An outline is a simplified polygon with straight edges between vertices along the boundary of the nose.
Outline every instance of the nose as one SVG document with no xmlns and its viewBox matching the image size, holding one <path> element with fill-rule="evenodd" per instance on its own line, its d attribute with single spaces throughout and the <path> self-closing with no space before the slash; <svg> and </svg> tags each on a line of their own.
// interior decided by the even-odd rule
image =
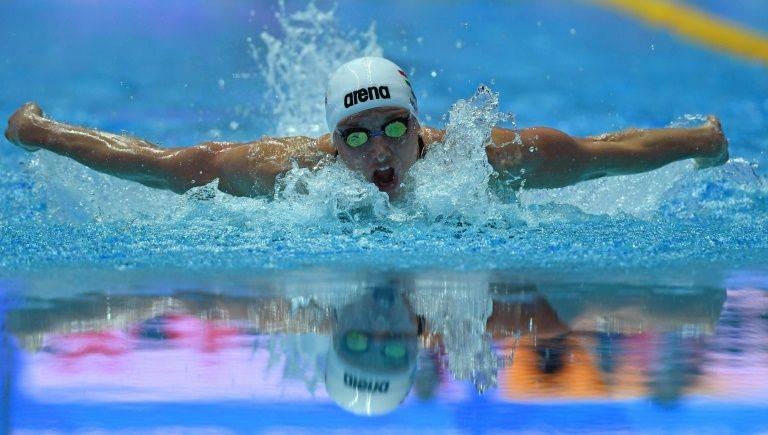
<svg viewBox="0 0 768 435">
<path fill-rule="evenodd" d="M 371 147 L 371 157 L 378 163 L 383 163 L 387 161 L 392 154 L 386 142 L 385 138 L 380 136 L 371 138 L 372 142 Z"/>
</svg>

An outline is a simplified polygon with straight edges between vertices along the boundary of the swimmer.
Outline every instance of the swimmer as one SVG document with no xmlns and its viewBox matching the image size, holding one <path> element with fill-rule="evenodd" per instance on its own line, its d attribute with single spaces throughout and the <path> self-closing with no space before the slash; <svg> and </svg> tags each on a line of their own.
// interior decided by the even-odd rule
<svg viewBox="0 0 768 435">
<path fill-rule="evenodd" d="M 293 161 L 301 167 L 316 169 L 328 156 L 339 159 L 390 196 L 396 195 L 410 167 L 427 153 L 431 145 L 444 139 L 445 131 L 420 125 L 416 98 L 407 75 L 397 65 L 383 58 L 363 57 L 344 64 L 331 75 L 326 91 L 326 118 L 330 133 L 317 138 L 301 136 L 276 138 L 266 137 L 247 143 L 209 142 L 190 147 L 162 148 L 140 139 L 70 125 L 49 119 L 35 103 L 26 103 L 10 117 L 5 135 L 9 141 L 28 151 L 43 149 L 71 158 L 97 171 L 153 187 L 180 193 L 218 180 L 218 190 L 237 196 L 273 195 L 276 178 L 291 169 Z M 517 130 L 494 128 L 485 147 L 489 162 L 500 178 L 513 188 L 557 188 L 604 176 L 633 174 L 652 170 L 678 160 L 694 158 L 698 169 L 723 164 L 728 160 L 728 144 L 717 118 L 709 115 L 706 124 L 693 128 L 634 129 L 582 138 L 573 137 L 552 128 L 536 127 Z"/>
</svg>

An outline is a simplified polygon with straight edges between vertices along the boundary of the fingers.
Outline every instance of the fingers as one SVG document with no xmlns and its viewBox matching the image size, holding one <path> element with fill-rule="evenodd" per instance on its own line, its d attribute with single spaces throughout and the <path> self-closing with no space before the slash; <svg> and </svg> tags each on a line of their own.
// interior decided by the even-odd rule
<svg viewBox="0 0 768 435">
<path fill-rule="evenodd" d="M 713 115 L 708 115 L 706 118 L 707 121 L 706 124 L 714 128 L 718 133 L 722 135 L 722 129 L 721 122 L 717 116 Z"/>
<path fill-rule="evenodd" d="M 18 139 L 18 126 L 21 117 L 20 113 L 22 109 L 18 109 L 8 120 L 7 127 L 4 133 L 7 140 L 17 145 Z"/>
<path fill-rule="evenodd" d="M 44 117 L 43 111 L 37 103 L 33 102 L 27 102 L 19 109 L 26 114 L 35 116 Z"/>
<path fill-rule="evenodd" d="M 40 148 L 23 143 L 21 136 L 22 131 L 32 123 L 35 117 L 43 117 L 43 113 L 40 107 L 35 102 L 28 102 L 23 105 L 9 118 L 7 127 L 4 133 L 7 140 L 17 145 L 23 149 L 31 152 L 36 151 Z"/>
</svg>

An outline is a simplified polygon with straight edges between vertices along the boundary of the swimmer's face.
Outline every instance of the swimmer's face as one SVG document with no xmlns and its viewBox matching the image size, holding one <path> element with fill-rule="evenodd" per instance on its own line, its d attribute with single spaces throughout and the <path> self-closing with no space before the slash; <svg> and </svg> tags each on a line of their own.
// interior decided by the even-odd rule
<svg viewBox="0 0 768 435">
<path fill-rule="evenodd" d="M 382 372 L 398 372 L 410 367 L 418 352 L 418 320 L 407 304 L 402 293 L 392 289 L 385 289 L 378 296 L 372 293 L 363 296 L 346 305 L 337 312 L 333 333 L 334 348 L 342 360 L 355 367 Z"/>
<path fill-rule="evenodd" d="M 351 169 L 361 172 L 367 180 L 373 183 L 382 191 L 392 194 L 398 189 L 405 173 L 418 160 L 419 150 L 419 136 L 420 126 L 417 120 L 405 109 L 393 107 L 386 107 L 366 110 L 341 120 L 333 134 L 333 141 L 339 155 Z M 394 120 L 403 118 L 408 120 L 406 134 L 399 138 L 392 138 L 384 134 L 373 137 L 369 137 L 367 142 L 357 147 L 351 147 L 343 139 L 340 133 L 351 129 L 362 128 L 373 132 L 380 131 L 388 123 Z"/>
</svg>

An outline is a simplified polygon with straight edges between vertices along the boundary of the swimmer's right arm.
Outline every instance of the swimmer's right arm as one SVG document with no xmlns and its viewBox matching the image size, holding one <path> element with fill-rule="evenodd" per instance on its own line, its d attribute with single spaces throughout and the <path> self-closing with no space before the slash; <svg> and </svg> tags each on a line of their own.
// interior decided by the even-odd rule
<svg viewBox="0 0 768 435">
<path fill-rule="evenodd" d="M 238 144 L 234 143 L 213 142 L 191 147 L 163 149 L 143 140 L 59 123 L 46 118 L 35 103 L 27 103 L 13 114 L 5 133 L 7 140 L 31 152 L 42 148 L 73 159 L 99 172 L 138 182 L 147 186 L 182 193 L 194 187 L 204 185 L 218 179 L 220 190 L 238 196 L 254 196 L 268 194 L 273 190 L 276 176 L 289 169 L 293 158 L 290 145 L 297 141 L 323 141 L 307 138 L 263 139 L 259 141 Z M 310 166 L 320 160 L 321 152 L 316 155 L 298 157 L 299 163 Z"/>
<path fill-rule="evenodd" d="M 14 113 L 10 119 L 5 135 L 8 140 L 25 149 L 32 151 L 42 148 L 73 159 L 99 172 L 140 183 L 150 187 L 165 189 L 181 193 L 197 185 L 205 185 L 217 177 L 213 158 L 225 148 L 216 144 L 207 144 L 196 147 L 173 149 L 162 149 L 148 142 L 128 136 L 118 135 L 56 122 L 45 117 L 39 107 L 33 103 L 27 103 Z"/>
</svg>

